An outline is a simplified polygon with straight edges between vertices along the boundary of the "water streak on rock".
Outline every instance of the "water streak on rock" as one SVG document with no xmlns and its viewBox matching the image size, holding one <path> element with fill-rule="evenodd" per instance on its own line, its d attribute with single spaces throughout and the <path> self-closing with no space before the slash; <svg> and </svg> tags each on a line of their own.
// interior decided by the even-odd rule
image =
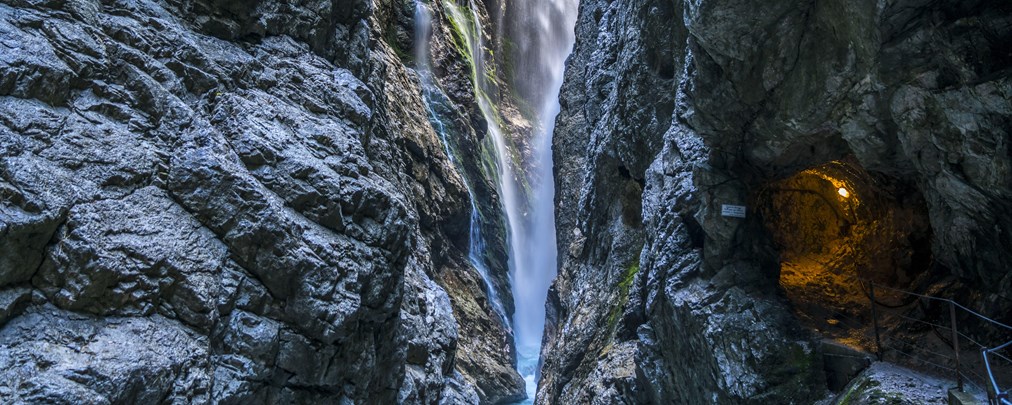
<svg viewBox="0 0 1012 405">
<path fill-rule="evenodd" d="M 453 164 L 460 168 L 447 136 L 449 129 L 442 111 L 450 109 L 448 98 L 435 83 L 432 77 L 429 55 L 429 42 L 431 34 L 431 8 L 419 1 L 416 5 L 415 22 L 415 56 L 422 87 L 422 92 L 428 117 L 435 131 L 439 135 L 447 155 Z M 486 246 L 481 231 L 482 225 L 480 212 L 476 203 L 471 182 L 464 170 L 459 170 L 468 193 L 471 210 L 469 225 L 470 238 L 468 256 L 471 263 L 482 278 L 489 301 L 498 316 L 508 331 L 511 327 L 511 323 L 492 280 L 488 266 L 483 256 Z"/>
</svg>

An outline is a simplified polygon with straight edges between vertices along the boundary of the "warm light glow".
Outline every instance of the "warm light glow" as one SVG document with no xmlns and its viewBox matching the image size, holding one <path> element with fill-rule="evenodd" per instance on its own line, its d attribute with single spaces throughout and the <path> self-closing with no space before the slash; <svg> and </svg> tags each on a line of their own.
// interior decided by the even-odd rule
<svg viewBox="0 0 1012 405">
<path fill-rule="evenodd" d="M 849 193 L 847 189 L 845 188 L 841 187 L 838 189 L 838 193 L 840 196 L 845 198 L 849 196 Z"/>
</svg>

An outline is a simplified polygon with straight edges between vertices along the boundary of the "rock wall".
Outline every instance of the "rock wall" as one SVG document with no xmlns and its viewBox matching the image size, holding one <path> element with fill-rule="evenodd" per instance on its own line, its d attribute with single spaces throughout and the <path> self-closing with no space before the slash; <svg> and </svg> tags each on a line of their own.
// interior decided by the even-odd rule
<svg viewBox="0 0 1012 405">
<path fill-rule="evenodd" d="M 496 322 L 477 274 L 467 261 L 469 203 L 462 180 L 428 121 L 415 73 L 404 66 L 403 33 L 411 29 L 412 2 L 323 1 L 300 3 L 265 1 L 62 1 L 2 0 L 0 8 L 0 256 L 0 402 L 59 403 L 477 403 L 518 396 L 524 386 L 512 368 L 508 332 Z M 483 327 L 459 324 L 461 303 L 468 303 Z"/>
<path fill-rule="evenodd" d="M 924 196 L 932 230 L 932 277 L 955 277 L 981 311 L 1007 315 L 1009 302 L 999 296 L 1009 289 L 1010 231 L 1012 80 L 1010 6 L 992 2 L 865 1 L 855 2 L 632 1 L 620 3 L 588 0 L 581 3 L 576 46 L 568 64 L 554 146 L 560 273 L 551 293 L 538 403 L 811 403 L 826 393 L 821 361 L 811 337 L 798 323 L 777 284 L 779 255 L 758 211 L 750 208 L 745 219 L 721 217 L 721 204 L 749 205 L 764 185 L 831 161 L 852 158 L 865 169 Z"/>
<path fill-rule="evenodd" d="M 501 206 L 489 173 L 476 159 L 454 168 L 428 118 L 411 60 L 414 3 L 402 0 L 302 2 L 203 0 L 0 0 L 0 400 L 33 403 L 497 403 L 522 396 L 508 329 L 498 322 L 467 255 L 469 207 L 461 169 L 471 178 L 482 213 L 498 213 Z M 810 403 L 826 392 L 817 346 L 797 321 L 778 286 L 778 249 L 755 209 L 744 220 L 720 217 L 720 204 L 751 205 L 758 189 L 806 169 L 845 158 L 924 201 L 931 227 L 931 276 L 952 278 L 978 310 L 1007 315 L 1012 259 L 1012 145 L 1012 8 L 998 1 L 794 2 L 583 0 L 555 135 L 560 274 L 550 294 L 538 403 Z M 453 105 L 459 154 L 482 155 L 485 131 L 458 36 L 434 2 L 433 71 Z M 523 135 L 532 129 L 516 99 L 533 90 L 513 82 L 517 94 L 492 94 L 519 156 L 530 152 Z M 499 215 L 486 214 L 487 258 L 508 311 L 505 226 Z M 509 55 L 505 2 L 477 9 L 491 55 Z M 496 59 L 495 81 L 509 83 L 509 61 Z"/>
</svg>

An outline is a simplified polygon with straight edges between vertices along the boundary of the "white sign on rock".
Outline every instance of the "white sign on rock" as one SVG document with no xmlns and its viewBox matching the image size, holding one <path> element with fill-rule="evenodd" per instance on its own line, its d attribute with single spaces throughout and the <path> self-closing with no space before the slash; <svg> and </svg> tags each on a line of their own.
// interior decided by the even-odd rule
<svg viewBox="0 0 1012 405">
<path fill-rule="evenodd" d="M 725 217 L 746 218 L 746 207 L 744 206 L 738 205 L 722 204 L 721 208 L 722 208 L 721 214 Z"/>
</svg>

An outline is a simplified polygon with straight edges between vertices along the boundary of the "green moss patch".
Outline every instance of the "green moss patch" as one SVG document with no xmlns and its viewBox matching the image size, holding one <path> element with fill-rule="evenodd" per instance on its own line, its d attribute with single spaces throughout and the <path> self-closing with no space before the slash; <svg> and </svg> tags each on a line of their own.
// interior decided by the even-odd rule
<svg viewBox="0 0 1012 405">
<path fill-rule="evenodd" d="M 616 303 L 610 310 L 607 320 L 607 329 L 611 336 L 609 342 L 614 338 L 614 333 L 616 329 L 618 321 L 621 316 L 628 301 L 630 289 L 634 279 L 640 268 L 638 256 L 624 272 L 617 285 L 619 297 Z"/>
</svg>

